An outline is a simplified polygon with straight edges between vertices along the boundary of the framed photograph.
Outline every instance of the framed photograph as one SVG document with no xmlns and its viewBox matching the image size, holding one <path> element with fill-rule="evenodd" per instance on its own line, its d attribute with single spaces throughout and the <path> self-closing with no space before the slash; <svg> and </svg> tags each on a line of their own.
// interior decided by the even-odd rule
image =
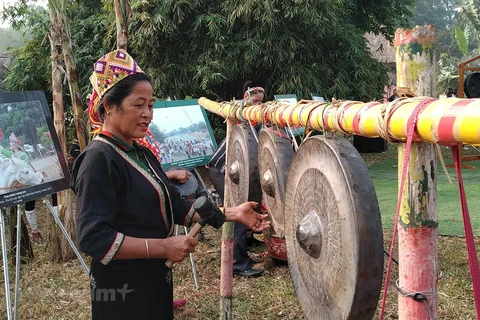
<svg viewBox="0 0 480 320">
<path fill-rule="evenodd" d="M 26 91 L 28 92 L 0 93 L 0 208 L 7 207 L 46 196 L 68 188 L 70 177 L 65 157 L 60 146 L 46 99 L 42 91 Z"/>
<path fill-rule="evenodd" d="M 321 102 L 325 102 L 324 98 L 319 94 L 315 93 L 312 93 L 311 96 L 312 96 L 312 100 Z"/>
<path fill-rule="evenodd" d="M 274 99 L 277 101 L 283 101 L 288 102 L 292 104 L 297 104 L 298 101 L 297 96 L 296 94 L 286 94 L 284 95 L 274 95 Z"/>
<path fill-rule="evenodd" d="M 151 132 L 155 139 L 160 145 L 161 153 L 161 163 L 164 170 L 170 166 L 175 165 L 187 168 L 192 168 L 207 164 L 210 160 L 217 146 L 212 129 L 207 117 L 206 111 L 198 104 L 197 100 L 177 100 L 173 101 L 162 101 L 154 103 L 154 111 L 153 120 L 149 127 Z"/>
</svg>

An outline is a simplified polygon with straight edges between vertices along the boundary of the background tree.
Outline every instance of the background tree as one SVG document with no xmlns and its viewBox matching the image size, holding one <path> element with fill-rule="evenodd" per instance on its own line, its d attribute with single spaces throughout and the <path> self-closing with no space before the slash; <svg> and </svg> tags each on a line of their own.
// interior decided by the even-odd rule
<svg viewBox="0 0 480 320">
<path fill-rule="evenodd" d="M 23 46 L 24 42 L 22 33 L 14 30 L 10 28 L 0 28 L 0 52 L 6 52 L 10 48 L 17 48 Z"/>
<path fill-rule="evenodd" d="M 10 51 L 15 58 L 9 68 L 9 72 L 4 83 L 7 91 L 43 90 L 50 105 L 52 101 L 51 78 L 47 75 L 51 74 L 50 49 L 44 37 L 49 31 L 50 23 L 48 11 L 43 7 L 32 5 L 26 0 L 20 0 L 14 6 L 6 7 L 2 13 L 2 17 L 8 21 L 13 29 L 25 33 L 25 46 Z M 97 58 L 107 51 L 105 45 L 110 46 L 106 35 L 109 23 L 105 16 L 110 17 L 102 11 L 103 5 L 100 0 L 82 0 L 80 1 L 69 1 L 65 3 L 67 17 L 70 25 L 72 45 L 75 55 L 74 60 L 80 87 L 78 91 L 83 92 L 81 106 L 84 111 L 86 106 L 83 102 L 86 96 L 92 90 L 89 81 L 89 77 L 92 71 L 92 67 Z M 77 137 L 70 92 L 66 81 L 62 90 L 64 97 L 64 105 L 67 141 L 70 142 Z"/>
<path fill-rule="evenodd" d="M 463 27 L 460 18 L 460 9 L 462 4 L 462 0 L 442 0 L 438 1 L 428 0 L 418 0 L 416 8 L 416 13 L 412 22 L 417 25 L 432 24 L 436 26 L 436 49 L 438 65 L 437 72 L 437 94 L 443 94 L 458 87 L 458 65 L 464 57 L 457 43 L 456 36 L 456 30 Z"/>
<path fill-rule="evenodd" d="M 330 98 L 334 96 L 349 99 L 371 100 L 377 97 L 387 80 L 384 66 L 370 56 L 363 34 L 368 31 L 382 32 L 391 37 L 395 28 L 403 21 L 407 21 L 408 8 L 414 1 L 395 2 L 395 10 L 390 9 L 391 1 L 376 1 L 375 6 L 366 1 L 339 2 L 335 1 L 239 1 L 235 0 L 215 1 L 161 1 L 156 0 L 148 2 L 133 2 L 134 14 L 130 32 L 136 36 L 131 39 L 130 46 L 139 60 L 140 65 L 145 66 L 149 74 L 155 75 L 155 90 L 162 96 L 168 96 L 179 99 L 189 95 L 199 96 L 204 95 L 226 100 L 243 96 L 241 89 L 245 80 L 258 79 L 265 83 L 268 99 L 277 93 L 295 93 L 300 97 L 309 98 L 312 92 L 319 92 Z M 364 8 L 365 16 L 358 12 L 357 8 Z M 379 26 L 378 20 L 384 22 L 384 26 Z"/>
<path fill-rule="evenodd" d="M 414 0 L 402 1 L 379 0 L 372 3 L 366 0 L 338 1 L 329 0 L 265 1 L 164 0 L 140 1 L 131 1 L 133 14 L 130 24 L 129 51 L 147 73 L 153 77 L 156 97 L 180 99 L 190 96 L 197 98 L 201 96 L 225 100 L 242 97 L 241 87 L 246 80 L 257 79 L 265 84 L 268 99 L 272 99 L 275 93 L 295 93 L 301 98 L 309 98 L 311 92 L 320 93 L 328 98 L 354 99 L 367 101 L 377 99 L 387 81 L 386 68 L 370 55 L 363 35 L 370 30 L 391 37 L 396 27 L 408 25 L 410 10 L 414 4 Z M 115 16 L 112 2 L 101 3 L 97 0 L 67 1 L 66 11 L 71 22 L 71 31 L 82 92 L 91 91 L 88 79 L 94 62 L 101 55 L 115 48 L 116 32 Z M 34 86 L 49 79 L 27 83 L 20 79 L 27 74 L 19 66 L 29 64 L 21 59 L 11 76 L 17 82 Z M 47 49 L 41 46 L 41 31 L 32 43 L 31 52 L 23 52 L 24 56 L 30 55 L 29 63 L 38 59 L 39 48 Z M 46 72 L 36 72 L 40 66 L 31 66 L 35 76 L 45 77 Z M 71 119 L 71 108 L 66 102 L 67 122 Z M 210 119 L 213 127 L 220 126 L 223 121 Z M 13 12 L 12 19 L 22 20 L 18 12 Z"/>
</svg>

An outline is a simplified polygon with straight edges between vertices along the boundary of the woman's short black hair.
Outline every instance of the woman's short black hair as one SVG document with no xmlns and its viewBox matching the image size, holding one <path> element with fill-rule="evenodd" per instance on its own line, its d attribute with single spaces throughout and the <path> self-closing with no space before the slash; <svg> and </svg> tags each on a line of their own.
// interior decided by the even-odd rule
<svg viewBox="0 0 480 320">
<path fill-rule="evenodd" d="M 249 80 L 248 82 L 247 80 L 243 86 L 243 93 L 244 93 L 249 89 L 247 88 L 262 87 L 264 86 L 259 82 L 261 81 L 252 80 L 254 81 Z"/>
<path fill-rule="evenodd" d="M 108 105 L 114 105 L 119 109 L 124 99 L 131 93 L 133 88 L 137 83 L 142 82 L 147 82 L 152 84 L 151 78 L 144 73 L 136 73 L 125 78 L 119 82 L 106 92 L 103 97 L 98 107 L 99 114 L 103 117 L 105 112 L 104 101 L 108 101 Z"/>
</svg>

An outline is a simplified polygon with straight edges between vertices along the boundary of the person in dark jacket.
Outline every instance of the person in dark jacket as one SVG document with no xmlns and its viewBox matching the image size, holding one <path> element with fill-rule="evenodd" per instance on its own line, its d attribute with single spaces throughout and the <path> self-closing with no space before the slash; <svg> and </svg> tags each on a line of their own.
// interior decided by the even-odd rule
<svg viewBox="0 0 480 320">
<path fill-rule="evenodd" d="M 75 160 L 81 152 L 80 146 L 78 140 L 79 139 L 74 139 L 71 145 L 70 152 L 70 154 Z"/>
<path fill-rule="evenodd" d="M 247 248 L 247 227 L 239 223 L 235 223 L 234 230 L 234 251 L 233 272 L 236 276 L 247 277 L 258 277 L 262 275 L 265 270 L 253 268 L 254 261 L 249 256 Z M 210 174 L 212 182 L 222 202 L 224 202 L 225 169 L 226 153 L 226 140 L 224 139 L 220 144 L 209 162 Z M 254 81 L 247 81 L 244 85 L 243 89 L 244 93 L 244 100 L 256 105 L 263 103 L 264 99 L 264 90 L 258 82 Z M 256 128 L 258 133 L 260 128 L 257 126 Z M 255 241 L 255 239 L 252 235 L 252 240 Z"/>
</svg>

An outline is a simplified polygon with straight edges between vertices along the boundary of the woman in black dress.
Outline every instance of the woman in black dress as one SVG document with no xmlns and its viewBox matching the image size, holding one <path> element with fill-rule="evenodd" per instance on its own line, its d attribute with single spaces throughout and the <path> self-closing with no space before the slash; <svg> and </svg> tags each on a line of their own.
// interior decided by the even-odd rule
<svg viewBox="0 0 480 320">
<path fill-rule="evenodd" d="M 173 224 L 190 225 L 200 217 L 193 210 L 191 201 L 181 199 L 176 189 L 171 186 L 156 157 L 151 151 L 137 143 L 135 139 L 144 137 L 153 116 L 153 90 L 150 80 L 124 50 L 116 50 L 97 60 L 91 80 L 94 90 L 89 108 L 89 119 L 96 128 L 98 135 L 78 157 L 73 165 L 72 176 L 72 187 L 77 196 L 77 217 L 78 239 L 80 249 L 92 257 L 91 278 L 92 319 L 106 320 L 111 319 L 173 319 L 173 291 L 171 270 L 165 264 L 166 260 L 177 262 L 184 260 L 193 251 L 198 243 L 197 239 L 186 236 L 173 236 Z M 234 208 L 225 208 L 226 221 L 238 221 L 255 230 L 261 231 L 269 227 L 266 215 L 258 215 L 253 209 L 257 204 L 251 201 Z"/>
</svg>

